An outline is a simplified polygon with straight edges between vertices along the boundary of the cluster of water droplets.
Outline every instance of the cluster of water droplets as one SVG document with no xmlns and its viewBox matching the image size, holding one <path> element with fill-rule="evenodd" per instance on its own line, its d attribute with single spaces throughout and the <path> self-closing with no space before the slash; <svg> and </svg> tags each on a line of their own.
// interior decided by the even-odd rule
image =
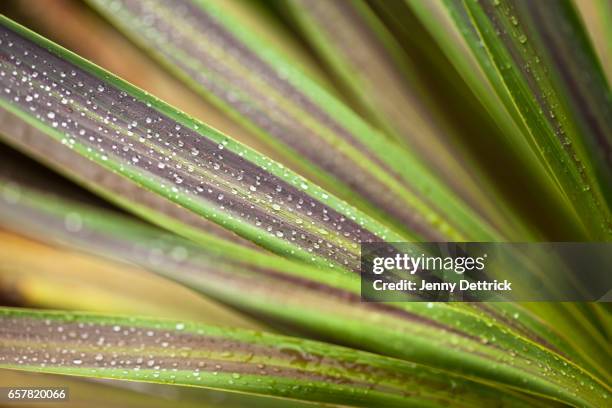
<svg viewBox="0 0 612 408">
<path fill-rule="evenodd" d="M 44 320 L 21 318 L 0 317 L 3 330 L 2 338 L 11 340 L 11 345 L 0 347 L 0 365 L 32 367 L 45 371 L 64 368 L 78 368 L 90 375 L 115 378 L 133 378 L 143 380 L 170 382 L 180 381 L 197 384 L 202 381 L 216 381 L 202 378 L 206 373 L 211 379 L 224 372 L 223 380 L 230 375 L 232 383 L 242 377 L 238 371 L 249 359 L 235 353 L 233 362 L 227 362 L 228 354 L 220 350 L 236 347 L 232 342 L 219 338 L 208 338 L 203 330 L 193 333 L 185 333 L 186 324 L 179 322 L 173 327 L 143 327 L 131 325 L 127 322 L 113 324 L 73 321 L 72 316 L 67 315 L 65 320 L 48 319 Z"/>
<path fill-rule="evenodd" d="M 0 335 L 0 366 L 20 367 L 48 372 L 60 372 L 65 369 L 88 375 L 109 378 L 126 378 L 147 381 L 201 385 L 218 385 L 224 387 L 240 387 L 251 381 L 261 389 L 267 388 L 274 394 L 294 392 L 299 388 L 305 392 L 311 389 L 342 386 L 355 388 L 350 378 L 356 377 L 359 381 L 370 384 L 365 391 L 376 386 L 382 375 L 389 375 L 385 370 L 371 365 L 355 356 L 333 357 L 309 351 L 298 342 L 286 341 L 273 346 L 247 343 L 222 335 L 213 328 L 211 332 L 198 326 L 177 321 L 174 325 L 154 323 L 142 325 L 130 320 L 102 323 L 76 318 L 70 314 L 46 318 L 14 317 L 0 314 L 0 326 L 4 329 Z M 288 376 L 294 380 L 294 387 L 287 388 L 284 382 L 276 379 Z M 257 341 L 261 335 L 253 332 L 249 341 Z"/>
<path fill-rule="evenodd" d="M 337 134 L 355 149 L 364 149 L 353 135 L 285 77 L 283 66 L 272 66 L 247 47 L 212 16 L 210 10 L 205 11 L 186 2 L 178 2 L 170 8 L 160 3 L 115 1 L 109 7 L 123 24 L 146 41 L 173 64 L 182 69 L 205 89 L 225 102 L 257 127 L 291 147 L 295 152 L 315 163 L 328 173 L 332 174 L 397 216 L 410 222 L 419 217 L 414 211 L 409 211 L 391 191 L 336 148 L 335 143 L 322 136 L 320 132 Z M 306 190 L 309 184 L 296 180 L 292 184 L 300 189 Z M 189 61 L 183 58 L 183 53 L 176 53 L 178 48 L 192 56 Z M 311 117 L 311 125 L 305 125 L 301 115 Z M 287 235 L 282 231 L 274 231 L 280 239 Z M 317 199 L 327 201 L 326 194 L 320 194 Z M 362 242 L 376 238 L 362 236 Z M 274 207 L 278 212 L 283 207 L 277 203 Z M 194 41 L 193 31 L 198 33 L 198 41 Z M 305 222 L 300 218 L 296 218 L 295 223 Z M 173 25 L 177 21 L 181 22 L 179 26 Z"/>
<path fill-rule="evenodd" d="M 287 241 L 315 256 L 330 259 L 330 265 L 341 264 L 358 267 L 357 248 L 359 242 L 378 239 L 359 225 L 362 221 L 349 211 L 344 215 L 324 204 L 329 197 L 279 164 L 261 157 L 197 123 L 188 126 L 178 122 L 131 94 L 84 71 L 78 67 L 27 41 L 6 28 L 0 35 L 2 58 L 0 81 L 4 90 L 3 96 L 16 106 L 52 128 L 63 144 L 191 209 L 200 212 L 221 225 L 235 224 L 255 226 L 259 232 L 255 239 L 268 240 L 266 236 Z M 70 228 L 76 228 L 78 223 L 70 222 Z M 201 131 L 205 131 L 209 137 L 202 136 Z"/>
</svg>

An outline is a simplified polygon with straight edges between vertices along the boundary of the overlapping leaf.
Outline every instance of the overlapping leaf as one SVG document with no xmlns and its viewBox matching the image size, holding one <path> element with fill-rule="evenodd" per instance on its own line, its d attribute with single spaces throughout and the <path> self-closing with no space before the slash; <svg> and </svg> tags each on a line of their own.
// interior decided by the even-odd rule
<svg viewBox="0 0 612 408">
<path fill-rule="evenodd" d="M 524 185 L 533 187 L 528 196 L 539 198 L 530 201 L 527 211 L 523 216 L 533 216 L 537 210 L 534 220 L 544 220 L 548 226 L 558 226 L 558 219 L 564 219 L 563 228 L 557 228 L 557 231 L 565 230 L 558 239 L 575 239 L 579 237 L 586 239 L 587 235 L 582 228 L 578 219 L 556 186 L 549 177 L 544 165 L 537 157 L 524 138 L 515 136 L 525 132 L 524 124 L 517 119 L 515 111 L 509 111 L 504 107 L 508 104 L 501 99 L 509 97 L 506 93 L 496 94 L 495 87 L 501 86 L 500 79 L 495 76 L 487 77 L 483 70 L 492 69 L 484 48 L 476 46 L 470 47 L 479 43 L 477 34 L 471 25 L 464 25 L 462 31 L 454 22 L 454 18 L 469 19 L 465 12 L 446 6 L 444 2 L 424 2 L 412 0 L 405 0 L 405 4 L 411 9 L 436 42 L 447 64 L 452 65 L 472 94 L 469 96 L 478 100 L 480 114 L 488 117 L 494 124 L 492 132 L 497 135 L 495 145 L 504 150 L 504 154 L 496 157 L 512 158 L 504 165 L 499 160 L 500 166 L 509 167 L 510 163 L 520 164 L 510 166 L 515 170 L 520 167 L 527 176 L 528 184 L 519 178 L 515 178 L 515 171 L 508 182 L 521 185 L 513 191 L 513 196 L 520 194 Z M 410 15 L 405 8 L 400 8 L 397 18 L 401 22 L 406 14 Z M 539 212 L 536 203 L 541 203 Z M 391 9 L 388 13 L 397 11 Z"/>
<path fill-rule="evenodd" d="M 396 360 L 329 345 L 259 333 L 227 330 L 178 321 L 5 310 L 0 316 L 0 366 L 16 369 L 200 386 L 243 392 L 360 406 L 464 406 L 500 404 L 511 406 L 564 403 L 576 406 L 604 406 L 610 398 L 608 315 L 594 305 L 439 304 L 429 303 L 360 303 L 358 276 L 343 269 L 358 270 L 359 242 L 420 238 L 487 239 L 504 238 L 441 186 L 419 163 L 356 116 L 325 90 L 253 35 L 224 4 L 205 1 L 167 3 L 124 1 L 96 2 L 120 26 L 200 92 L 210 94 L 252 130 L 268 140 L 299 169 L 378 220 L 369 217 L 282 166 L 173 109 L 85 61 L 2 17 L 0 32 L 0 131 L 5 140 L 135 213 L 187 237 L 189 241 L 117 215 L 50 199 L 10 185 L 2 190 L 0 217 L 3 226 L 40 239 L 139 265 L 231 305 L 328 339 L 402 359 Z M 447 51 L 462 41 L 468 48 L 455 52 L 463 73 L 505 133 L 526 155 L 535 177 L 546 179 L 573 212 L 564 223 L 578 221 L 591 237 L 605 237 L 610 226 L 606 201 L 609 91 L 568 2 L 551 13 L 523 1 L 457 2 L 449 1 L 430 7 L 446 12 L 456 37 Z M 556 24 L 580 51 L 574 61 L 551 31 Z M 255 249 L 253 244 L 226 232 L 226 228 L 277 253 L 316 264 L 316 268 Z M 422 18 L 432 3 L 412 2 Z M 569 177 L 554 161 L 570 159 Z M 583 181 L 584 194 L 572 195 Z"/>
<path fill-rule="evenodd" d="M 545 2 L 499 1 L 443 1 L 444 7 L 438 7 L 437 13 L 447 13 L 470 49 L 472 62 L 478 64 L 478 72 L 485 77 L 505 109 L 505 113 L 498 113 L 501 122 L 507 123 L 508 134 L 517 140 L 516 144 L 527 143 L 543 165 L 565 201 L 591 239 L 609 239 L 611 233 L 609 204 L 610 166 L 609 159 L 612 110 L 609 86 L 570 1 L 560 1 L 553 7 L 547 7 Z M 432 24 L 431 16 L 436 14 L 415 2 L 410 2 L 428 24 Z M 457 58 L 465 60 L 466 56 L 462 54 Z"/>
<path fill-rule="evenodd" d="M 296 0 L 278 3 L 303 30 L 303 38 L 313 46 L 348 91 L 347 103 L 352 103 L 379 128 L 420 157 L 449 186 L 473 207 L 490 219 L 511 236 L 518 235 L 508 224 L 509 212 L 504 212 L 500 206 L 491 206 L 492 188 L 486 185 L 486 177 L 480 172 L 476 162 L 458 141 L 456 126 L 447 119 L 432 99 L 433 95 L 424 88 L 422 75 L 414 70 L 415 62 L 404 53 L 400 46 L 365 2 L 361 0 L 331 2 L 322 0 L 306 1 Z M 515 220 L 512 224 L 515 229 L 519 221 Z"/>
<path fill-rule="evenodd" d="M 93 253 L 138 264 L 217 299 L 249 311 L 265 315 L 324 337 L 360 348 L 416 362 L 484 381 L 508 385 L 581 405 L 604 398 L 609 392 L 594 368 L 594 376 L 582 369 L 593 365 L 573 349 L 560 333 L 535 317 L 526 310 L 511 304 L 489 305 L 410 303 L 392 305 L 359 302 L 360 283 L 357 275 L 337 273 L 333 270 L 321 270 L 223 242 L 201 248 L 186 241 L 113 215 L 43 197 L 21 189 L 19 193 L 8 193 L 13 187 L 4 193 L 19 198 L 2 204 L 0 215 L 3 224 L 37 236 L 52 237 L 59 242 L 84 249 Z M 78 231 L 65 230 L 65 221 L 68 214 L 78 214 L 81 223 Z M 568 380 L 571 376 L 580 377 L 583 383 L 579 386 Z"/>
<path fill-rule="evenodd" d="M 529 401 L 512 394 L 504 395 L 491 388 L 446 375 L 437 370 L 367 353 L 311 341 L 249 331 L 225 329 L 186 322 L 69 313 L 3 309 L 0 313 L 0 323 L 4 330 L 0 334 L 0 367 L 51 373 L 196 386 L 355 406 L 420 407 L 466 406 L 499 402 L 507 406 L 529 406 Z"/>
<path fill-rule="evenodd" d="M 404 229 L 410 235 L 427 239 L 445 238 L 498 240 L 502 236 L 457 198 L 425 168 L 420 158 L 404 150 L 369 125 L 291 63 L 253 32 L 246 30 L 245 25 L 226 3 L 184 0 L 173 4 L 153 1 L 130 1 L 122 2 L 92 1 L 109 19 L 197 91 L 217 102 L 251 130 L 273 145 L 300 172 L 340 197 L 398 229 Z"/>
<path fill-rule="evenodd" d="M 3 109 L 2 132 L 8 141 L 84 183 L 96 191 L 157 223 L 204 242 L 208 239 L 203 230 L 212 230 L 227 237 L 226 228 L 274 251 L 323 265 L 342 265 L 354 270 L 358 268 L 359 243 L 380 240 L 401 241 L 404 237 L 395 233 L 277 163 L 190 118 L 79 58 L 3 18 L 0 49 L 2 54 L 0 81 L 4 90 L 0 103 Z M 167 199 L 181 206 L 169 205 Z"/>
</svg>

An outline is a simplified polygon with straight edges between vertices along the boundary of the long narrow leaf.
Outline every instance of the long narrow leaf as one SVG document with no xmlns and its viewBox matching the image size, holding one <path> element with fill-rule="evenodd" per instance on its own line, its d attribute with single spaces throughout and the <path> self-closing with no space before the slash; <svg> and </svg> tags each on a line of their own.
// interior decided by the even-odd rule
<svg viewBox="0 0 612 408">
<path fill-rule="evenodd" d="M 439 371 L 367 353 L 321 343 L 257 332 L 223 329 L 186 322 L 55 312 L 2 309 L 0 313 L 0 367 L 40 372 L 196 386 L 313 401 L 337 403 L 353 406 L 421 407 L 466 406 L 499 402 L 507 406 L 529 406 L 528 402 L 515 395 L 503 395 L 493 389 L 456 378 L 441 375 Z"/>
</svg>

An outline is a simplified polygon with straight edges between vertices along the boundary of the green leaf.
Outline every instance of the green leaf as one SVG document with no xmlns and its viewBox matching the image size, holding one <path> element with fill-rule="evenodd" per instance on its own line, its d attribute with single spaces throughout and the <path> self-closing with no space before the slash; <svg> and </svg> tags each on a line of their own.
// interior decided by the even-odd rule
<svg viewBox="0 0 612 408">
<path fill-rule="evenodd" d="M 360 302 L 360 284 L 358 275 L 314 268 L 225 242 L 209 244 L 203 247 L 118 216 L 33 193 L 24 188 L 12 193 L 12 186 L 2 194 L 16 199 L 0 201 L 0 219 L 3 225 L 66 245 L 83 249 L 95 254 L 139 265 L 235 307 L 269 317 L 334 341 L 433 367 L 478 381 L 502 385 L 580 405 L 596 405 L 610 393 L 605 384 L 606 376 L 578 353 L 555 327 L 522 307 L 508 303 L 490 304 L 400 303 L 394 304 Z M 81 227 L 77 232 L 64 229 L 66 214 L 79 214 Z M 588 353 L 601 354 L 600 347 Z"/>
<path fill-rule="evenodd" d="M 441 238 L 457 240 L 472 239 L 492 240 L 501 239 L 501 234 L 464 203 L 426 169 L 421 158 L 388 141 L 386 137 L 363 120 L 313 80 L 294 67 L 292 63 L 241 22 L 241 15 L 233 13 L 234 3 L 184 0 L 173 4 L 153 1 L 111 2 L 102 0 L 90 2 L 122 31 L 196 91 L 218 104 L 237 120 L 272 146 L 298 171 L 338 196 L 410 237 L 433 240 Z"/>
<path fill-rule="evenodd" d="M 504 394 L 492 388 L 447 375 L 437 370 L 367 353 L 322 343 L 252 331 L 225 329 L 188 322 L 62 312 L 47 312 L 0 308 L 0 367 L 38 372 L 194 386 L 310 401 L 335 403 L 354 406 L 419 407 L 468 406 L 498 402 L 515 406 L 530 406 L 529 399 L 512 394 Z"/>
</svg>

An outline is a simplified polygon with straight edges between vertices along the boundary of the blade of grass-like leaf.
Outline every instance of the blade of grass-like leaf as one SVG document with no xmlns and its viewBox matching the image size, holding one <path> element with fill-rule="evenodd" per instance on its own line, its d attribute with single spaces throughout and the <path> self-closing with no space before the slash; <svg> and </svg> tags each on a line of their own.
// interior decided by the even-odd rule
<svg viewBox="0 0 612 408">
<path fill-rule="evenodd" d="M 226 228 L 274 251 L 321 265 L 341 265 L 357 271 L 359 264 L 359 243 L 384 240 L 401 241 L 406 239 L 275 162 L 169 107 L 165 104 L 3 17 L 1 39 L 3 96 L 0 101 L 4 114 L 0 130 L 9 142 L 57 168 L 68 176 L 82 181 L 91 189 L 155 222 L 205 243 L 212 238 L 202 230 L 217 226 L 216 232 L 227 235 Z M 169 205 L 168 199 L 181 207 Z"/>
<path fill-rule="evenodd" d="M 466 406 L 498 402 L 510 406 L 528 406 L 528 402 L 512 394 L 505 395 L 491 388 L 443 374 L 439 371 L 393 359 L 322 343 L 252 331 L 223 329 L 187 322 L 57 312 L 47 312 L 13 309 L 0 309 L 0 367 L 49 373 L 186 385 L 311 401 L 335 403 L 356 406 L 421 407 Z"/>
<path fill-rule="evenodd" d="M 612 217 L 606 198 L 609 194 L 612 144 L 610 137 L 612 126 L 612 105 L 609 88 L 571 4 L 567 1 L 557 2 L 554 7 L 547 7 L 545 2 L 485 1 L 479 2 L 467 0 L 464 5 L 484 45 L 493 66 L 485 71 L 488 76 L 497 76 L 504 84 L 495 91 L 509 95 L 504 101 L 508 110 L 517 112 L 526 129 L 523 135 L 546 166 L 549 173 L 579 217 L 592 239 L 608 240 L 612 234 Z M 448 0 L 449 7 L 460 7 L 456 1 Z M 456 24 L 465 24 L 467 20 L 457 19 Z"/>
<path fill-rule="evenodd" d="M 322 186 L 397 229 L 408 228 L 407 234 L 427 239 L 448 238 L 494 240 L 500 235 L 429 172 L 418 158 L 389 141 L 316 83 L 293 67 L 291 63 L 251 32 L 245 29 L 238 16 L 226 9 L 225 2 L 181 0 L 172 4 L 152 1 L 111 2 L 97 1 L 90 2 L 139 44 L 197 91 L 210 98 L 232 114 L 235 118 L 276 148 L 301 172 Z"/>
<path fill-rule="evenodd" d="M 575 124 L 575 128 L 573 134 L 566 134 L 567 139 L 561 139 L 564 144 L 571 140 L 580 145 L 573 154 L 580 152 L 584 165 L 590 167 L 599 182 L 599 187 L 606 200 L 608 210 L 612 204 L 612 94 L 610 86 L 594 48 L 571 0 L 566 0 L 551 10 L 541 7 L 541 4 L 531 5 L 524 1 L 518 0 L 516 6 L 523 18 L 538 51 L 545 55 L 547 63 L 551 65 L 551 84 L 557 92 L 556 96 L 559 106 L 557 113 L 562 115 L 568 114 L 567 122 Z M 609 231 L 612 235 L 612 225 L 608 224 Z M 551 97 L 554 108 L 556 101 Z"/>
<path fill-rule="evenodd" d="M 597 379 L 598 368 L 588 371 L 591 365 L 570 347 L 563 335 L 525 310 L 509 304 L 489 305 L 414 303 L 385 304 L 360 302 L 360 283 L 356 275 L 338 273 L 333 270 L 321 270 L 226 243 L 199 248 L 187 241 L 159 233 L 151 228 L 107 214 L 41 197 L 23 190 L 17 203 L 3 203 L 0 215 L 3 225 L 41 237 L 52 237 L 62 243 L 79 247 L 96 254 L 130 261 L 236 307 L 263 314 L 338 342 L 435 367 L 480 381 L 498 383 L 568 401 L 581 401 L 578 405 L 606 396 L 608 392 L 602 380 Z M 66 212 L 80 213 L 83 228 L 77 233 L 66 231 L 63 222 Z M 178 247 L 187 256 L 178 260 L 171 257 Z M 572 376 L 582 379 L 580 388 L 567 379 Z"/>
</svg>

